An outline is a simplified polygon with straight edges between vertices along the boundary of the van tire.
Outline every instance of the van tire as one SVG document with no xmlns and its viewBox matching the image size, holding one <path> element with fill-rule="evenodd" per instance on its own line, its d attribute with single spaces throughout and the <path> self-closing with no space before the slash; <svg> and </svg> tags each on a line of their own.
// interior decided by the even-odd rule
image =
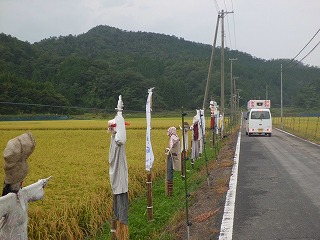
<svg viewBox="0 0 320 240">
<path fill-rule="evenodd" d="M 269 137 L 271 137 L 271 133 L 269 133 Z"/>
</svg>

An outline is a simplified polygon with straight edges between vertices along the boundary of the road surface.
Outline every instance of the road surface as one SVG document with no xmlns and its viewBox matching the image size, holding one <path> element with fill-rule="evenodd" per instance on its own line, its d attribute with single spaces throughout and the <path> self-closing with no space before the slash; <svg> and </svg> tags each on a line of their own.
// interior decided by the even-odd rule
<svg viewBox="0 0 320 240">
<path fill-rule="evenodd" d="M 234 214 L 232 239 L 237 240 L 264 240 L 279 239 L 283 240 L 294 239 L 305 240 L 320 239 L 320 146 L 312 144 L 274 129 L 271 137 L 258 136 L 250 137 L 245 135 L 245 131 L 242 131 L 241 138 L 235 206 Z"/>
</svg>

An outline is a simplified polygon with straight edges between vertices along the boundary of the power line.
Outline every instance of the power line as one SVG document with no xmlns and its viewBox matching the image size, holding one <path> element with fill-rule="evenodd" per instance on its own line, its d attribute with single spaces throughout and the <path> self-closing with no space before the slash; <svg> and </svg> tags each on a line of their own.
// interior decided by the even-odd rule
<svg viewBox="0 0 320 240">
<path fill-rule="evenodd" d="M 320 28 L 310 40 L 302 49 L 292 60 L 293 60 L 306 48 L 315 37 L 319 32 L 320 30 Z"/>
<path fill-rule="evenodd" d="M 220 10 L 219 6 L 217 2 L 217 0 L 214 0 L 215 6 L 218 14 L 220 11 Z"/>
<path fill-rule="evenodd" d="M 76 106 L 69 106 L 57 105 L 39 104 L 29 103 L 11 102 L 0 102 L 0 104 L 7 105 L 12 105 L 27 106 L 44 107 L 60 108 L 75 109 L 89 110 L 96 111 L 112 112 L 116 111 L 114 109 L 110 109 L 92 108 Z M 126 112 L 142 112 L 144 111 L 126 110 Z"/>
<path fill-rule="evenodd" d="M 227 15 L 227 19 L 228 32 L 230 44 L 230 49 L 232 49 L 231 36 L 230 31 L 229 20 L 228 19 L 229 19 Z M 228 12 L 226 4 L 226 1 L 224 0 L 224 4 L 225 6 L 226 12 Z"/>
<path fill-rule="evenodd" d="M 0 104 L 9 105 L 13 105 L 28 106 L 45 107 L 61 108 L 78 109 L 95 110 L 99 110 L 104 111 L 107 109 L 90 108 L 81 107 L 75 106 L 70 106 L 56 105 L 40 104 L 29 103 L 11 102 L 0 102 Z"/>
<path fill-rule="evenodd" d="M 300 60 L 300 61 L 296 63 L 293 67 L 302 62 L 310 53 L 314 51 L 314 49 L 320 44 L 320 40 L 307 54 L 307 55 Z"/>
<path fill-rule="evenodd" d="M 234 31 L 235 45 L 235 49 L 237 49 L 236 38 L 235 24 L 235 20 L 234 15 L 233 13 L 233 19 Z M 231 0 L 232 8 L 232 12 L 234 12 L 233 0 Z"/>
<path fill-rule="evenodd" d="M 320 31 L 320 28 L 309 41 L 299 52 L 295 57 L 291 59 L 291 60 L 286 66 L 286 67 L 290 65 L 296 58 L 296 57 L 300 55 L 300 54 L 311 42 L 316 36 Z M 307 55 L 296 64 L 293 66 L 295 66 L 308 56 L 317 46 L 318 46 L 319 42 Z"/>
</svg>

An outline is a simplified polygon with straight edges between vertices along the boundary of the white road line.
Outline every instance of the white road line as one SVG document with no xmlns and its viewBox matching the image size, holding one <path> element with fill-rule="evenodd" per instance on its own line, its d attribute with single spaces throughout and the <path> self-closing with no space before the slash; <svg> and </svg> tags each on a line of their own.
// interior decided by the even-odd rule
<svg viewBox="0 0 320 240">
<path fill-rule="evenodd" d="M 275 128 L 278 130 L 289 135 L 297 138 L 304 141 L 312 144 L 318 146 L 320 146 L 319 144 L 312 142 L 308 140 L 302 138 L 298 136 L 291 133 L 290 133 L 278 128 Z"/>
<path fill-rule="evenodd" d="M 238 137 L 234 158 L 234 164 L 232 170 L 232 174 L 230 178 L 229 187 L 226 197 L 226 201 L 225 204 L 223 217 L 220 230 L 219 240 L 231 240 L 232 238 L 233 231 L 234 213 L 235 207 L 236 191 L 238 174 L 238 170 L 240 151 L 241 131 L 240 129 L 238 136 Z"/>
</svg>

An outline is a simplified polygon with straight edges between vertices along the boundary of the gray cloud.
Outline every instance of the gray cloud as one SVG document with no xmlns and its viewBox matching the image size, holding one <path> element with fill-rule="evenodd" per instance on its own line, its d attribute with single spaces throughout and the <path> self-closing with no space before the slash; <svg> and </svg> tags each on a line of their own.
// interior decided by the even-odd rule
<svg viewBox="0 0 320 240">
<path fill-rule="evenodd" d="M 0 32 L 14 36 L 21 40 L 32 42 L 38 41 L 51 36 L 62 36 L 70 34 L 75 35 L 83 33 L 98 25 L 107 25 L 117 27 L 124 30 L 153 32 L 173 35 L 197 42 L 212 44 L 218 11 L 213 0 L 88 0 L 0 0 Z M 318 13 L 320 6 L 320 1 L 316 0 L 267 0 L 241 0 L 236 1 L 226 0 L 216 0 L 221 9 L 234 10 L 234 14 L 228 14 L 225 19 L 226 35 L 226 45 L 230 48 L 246 52 L 256 57 L 268 59 L 277 58 L 292 58 L 301 50 L 319 28 Z M 310 56 L 305 59 L 304 63 L 320 66 L 320 46 Z M 300 60 L 320 39 L 319 35 L 307 50 L 301 55 Z"/>
</svg>

